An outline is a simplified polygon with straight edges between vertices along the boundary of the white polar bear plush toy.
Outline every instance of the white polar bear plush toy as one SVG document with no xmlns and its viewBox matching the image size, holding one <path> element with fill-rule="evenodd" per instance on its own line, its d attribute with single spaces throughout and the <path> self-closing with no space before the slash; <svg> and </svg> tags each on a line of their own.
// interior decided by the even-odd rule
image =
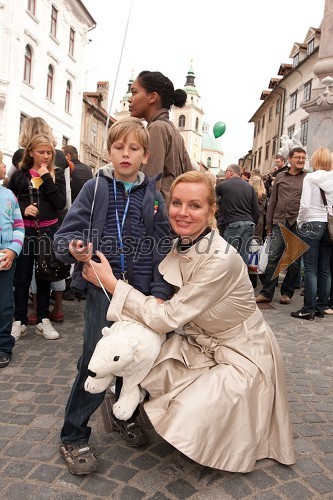
<svg viewBox="0 0 333 500">
<path fill-rule="evenodd" d="M 91 393 L 99 393 L 106 390 L 115 376 L 123 377 L 123 384 L 119 399 L 113 406 L 113 413 L 119 420 L 126 420 L 130 418 L 138 404 L 143 401 L 146 393 L 139 385 L 149 372 L 160 351 L 161 346 L 165 339 L 165 335 L 161 335 L 146 327 L 136 322 L 119 320 L 110 327 L 103 328 L 102 332 L 103 336 L 97 344 L 88 366 L 89 375 L 85 383 L 85 390 Z"/>
</svg>

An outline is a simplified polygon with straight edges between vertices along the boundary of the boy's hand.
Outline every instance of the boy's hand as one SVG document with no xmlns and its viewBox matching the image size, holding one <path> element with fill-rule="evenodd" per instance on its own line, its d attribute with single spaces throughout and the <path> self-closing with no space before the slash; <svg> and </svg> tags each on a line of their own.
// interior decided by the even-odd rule
<svg viewBox="0 0 333 500">
<path fill-rule="evenodd" d="M 90 261 L 92 257 L 92 243 L 88 243 L 88 245 L 84 245 L 83 241 L 79 240 L 72 240 L 69 245 L 69 250 L 73 257 L 77 260 L 85 263 Z"/>
<path fill-rule="evenodd" d="M 16 256 L 16 254 L 13 250 L 7 249 L 2 249 L 1 248 L 0 253 L 6 254 L 2 257 L 0 257 L 0 271 L 3 270 L 9 270 L 12 266 L 14 260 Z"/>
<path fill-rule="evenodd" d="M 93 261 L 85 264 L 82 273 L 83 278 L 88 281 L 99 287 L 101 286 L 100 281 L 106 290 L 113 294 L 117 281 L 114 275 L 111 267 L 108 261 L 105 257 L 101 252 L 97 251 L 96 254 L 100 260 L 100 264 Z"/>
</svg>

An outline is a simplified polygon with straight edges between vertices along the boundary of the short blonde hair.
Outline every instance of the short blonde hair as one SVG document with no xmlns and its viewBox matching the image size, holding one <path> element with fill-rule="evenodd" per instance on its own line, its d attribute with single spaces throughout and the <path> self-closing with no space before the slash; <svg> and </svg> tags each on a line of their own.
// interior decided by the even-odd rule
<svg viewBox="0 0 333 500">
<path fill-rule="evenodd" d="M 330 171 L 332 168 L 332 155 L 331 151 L 327 148 L 317 148 L 312 155 L 311 160 L 311 164 L 314 170 L 323 170 Z"/>
<path fill-rule="evenodd" d="M 111 149 L 112 144 L 118 140 L 122 137 L 126 137 L 128 135 L 132 132 L 134 132 L 139 143 L 143 148 L 146 155 L 148 151 L 149 141 L 149 134 L 147 129 L 139 118 L 131 117 L 126 117 L 115 122 L 111 127 L 108 134 L 107 143 L 107 147 L 109 154 Z"/>
<path fill-rule="evenodd" d="M 174 189 L 178 184 L 183 183 L 193 183 L 204 184 L 207 188 L 208 194 L 207 201 L 211 208 L 213 208 L 215 215 L 216 209 L 216 201 L 215 186 L 213 182 L 212 177 L 204 172 L 200 171 L 189 171 L 185 173 L 178 176 L 173 182 L 170 189 L 170 197 L 172 197 Z M 216 228 L 216 220 L 214 216 L 209 222 L 209 227 Z"/>
</svg>

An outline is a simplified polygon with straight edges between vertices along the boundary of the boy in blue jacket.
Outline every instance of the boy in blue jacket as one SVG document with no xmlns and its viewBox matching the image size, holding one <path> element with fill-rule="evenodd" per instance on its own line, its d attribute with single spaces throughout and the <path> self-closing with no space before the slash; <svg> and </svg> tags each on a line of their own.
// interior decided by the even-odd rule
<svg viewBox="0 0 333 500">
<path fill-rule="evenodd" d="M 88 444 L 91 429 L 87 424 L 91 416 L 103 401 L 105 393 L 92 394 L 84 390 L 84 383 L 88 375 L 88 365 L 96 345 L 101 337 L 102 328 L 112 324 L 106 320 L 106 314 L 109 304 L 109 299 L 102 289 L 86 282 L 82 276 L 82 267 L 99 249 L 107 257 L 118 278 L 125 280 L 147 295 L 153 295 L 162 301 L 167 300 L 173 294 L 173 287 L 164 281 L 158 270 L 158 266 L 170 248 L 171 243 L 168 219 L 162 195 L 156 189 L 156 179 L 149 179 L 138 169 L 147 162 L 149 136 L 147 130 L 138 118 L 125 118 L 112 125 L 109 134 L 107 144 L 112 167 L 109 165 L 99 171 L 97 177 L 87 182 L 83 187 L 54 238 L 54 246 L 57 257 L 69 263 L 77 262 L 72 277 L 72 287 L 80 292 L 86 290 L 87 296 L 85 308 L 83 352 L 78 362 L 78 372 L 65 411 L 65 419 L 61 434 L 60 452 L 71 473 L 78 475 L 89 474 L 97 469 L 97 458 Z M 132 418 L 127 421 L 115 421 L 116 428 L 130 446 L 139 447 L 147 442 L 147 436 L 136 421 L 137 409 Z M 121 391 L 117 383 L 116 396 Z"/>
<path fill-rule="evenodd" d="M 8 367 L 12 354 L 12 350 L 15 344 L 15 338 L 11 335 L 14 312 L 14 304 L 13 283 L 15 267 L 15 260 L 22 250 L 25 231 L 23 222 L 18 202 L 13 192 L 0 185 L 0 288 L 1 292 L 0 309 L 0 368 Z M 0 180 L 3 180 L 5 176 L 5 166 L 2 160 L 2 152 L 0 152 Z"/>
</svg>

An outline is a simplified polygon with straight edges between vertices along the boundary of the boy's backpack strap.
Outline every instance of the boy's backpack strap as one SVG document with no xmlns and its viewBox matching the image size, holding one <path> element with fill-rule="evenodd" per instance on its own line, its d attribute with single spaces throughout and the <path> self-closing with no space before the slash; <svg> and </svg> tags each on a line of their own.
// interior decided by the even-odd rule
<svg viewBox="0 0 333 500">
<path fill-rule="evenodd" d="M 162 173 L 160 173 L 148 180 L 148 181 L 144 198 L 143 203 L 143 220 L 145 225 L 146 231 L 147 236 L 153 236 L 154 232 L 154 216 L 158 207 L 160 203 L 163 198 L 161 194 L 156 188 L 156 183 L 162 178 Z"/>
</svg>

